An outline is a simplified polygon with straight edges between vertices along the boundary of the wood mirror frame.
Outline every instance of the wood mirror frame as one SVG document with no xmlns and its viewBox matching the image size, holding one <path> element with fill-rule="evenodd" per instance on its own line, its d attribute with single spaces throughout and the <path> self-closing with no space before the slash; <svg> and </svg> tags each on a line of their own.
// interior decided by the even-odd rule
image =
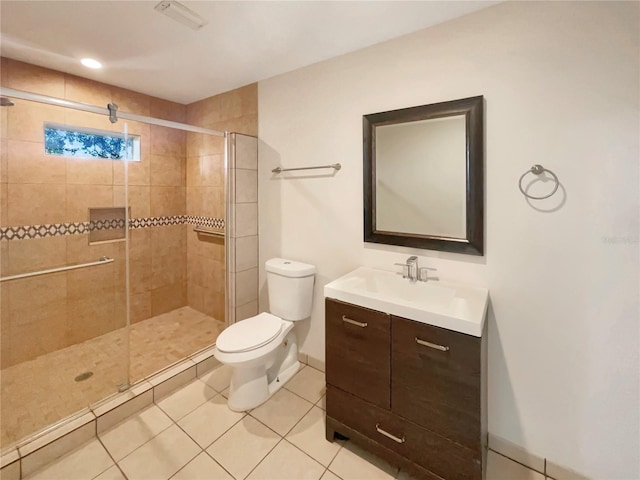
<svg viewBox="0 0 640 480">
<path fill-rule="evenodd" d="M 468 98 L 365 115 L 363 117 L 364 203 L 364 241 L 473 255 L 484 255 L 484 138 L 483 95 Z M 403 232 L 381 231 L 376 228 L 376 143 L 375 128 L 379 126 L 433 119 L 464 114 L 466 121 L 466 146 L 465 150 L 466 178 L 466 238 L 460 238 L 432 235 L 427 232 L 420 234 Z"/>
</svg>

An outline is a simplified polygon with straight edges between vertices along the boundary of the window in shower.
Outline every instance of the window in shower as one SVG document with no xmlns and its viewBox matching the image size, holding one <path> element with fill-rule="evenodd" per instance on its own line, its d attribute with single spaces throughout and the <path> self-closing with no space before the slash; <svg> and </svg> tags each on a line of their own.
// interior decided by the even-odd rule
<svg viewBox="0 0 640 480">
<path fill-rule="evenodd" d="M 44 127 L 45 147 L 45 154 L 52 155 L 86 158 L 120 160 L 128 158 L 132 161 L 140 161 L 140 137 L 133 135 L 126 136 L 121 133 L 50 123 L 45 123 Z"/>
</svg>

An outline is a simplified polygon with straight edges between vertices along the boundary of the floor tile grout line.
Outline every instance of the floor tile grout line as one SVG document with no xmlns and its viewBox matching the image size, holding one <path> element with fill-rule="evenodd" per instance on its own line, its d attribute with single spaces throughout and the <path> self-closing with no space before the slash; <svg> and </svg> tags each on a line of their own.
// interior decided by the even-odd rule
<svg viewBox="0 0 640 480">
<path fill-rule="evenodd" d="M 172 417 L 170 417 L 167 413 L 163 411 L 170 419 L 175 426 L 192 440 L 196 446 L 200 449 L 200 452 L 196 453 L 196 455 L 190 459 L 188 461 L 169 477 L 169 479 L 173 478 L 178 472 L 184 468 L 199 455 L 205 450 L 189 435 Z M 166 428 L 170 428 L 170 426 Z"/>
<path fill-rule="evenodd" d="M 208 448 L 220 438 L 246 417 L 248 414 L 245 413 L 242 417 L 235 422 L 221 434 L 215 439 L 205 447 L 201 447 L 199 443 L 176 421 L 174 421 L 175 425 L 181 430 L 204 451 Z M 182 421 L 186 416 L 181 419 Z"/>
<path fill-rule="evenodd" d="M 314 404 L 302 417 L 287 433 L 283 438 L 291 444 L 308 455 L 312 458 L 311 455 L 305 452 L 290 441 L 286 437 L 295 429 L 297 425 L 301 423 L 304 418 L 313 410 L 313 406 L 317 406 Z M 333 456 L 329 462 L 326 468 L 328 469 L 329 466 L 333 461 L 338 454 L 341 449 L 343 448 L 344 444 L 340 444 L 339 443 L 340 447 Z M 321 409 L 322 412 L 326 423 L 326 412 Z M 319 461 L 315 457 L 314 460 Z"/>
<path fill-rule="evenodd" d="M 128 480 L 128 477 L 124 472 L 120 466 L 111 453 L 104 444 L 101 438 L 97 435 L 96 434 L 96 438 L 98 441 L 102 446 L 114 463 L 114 464 L 123 476 L 125 480 Z M 94 479 L 94 480 L 100 475 L 105 472 L 104 471 L 97 475 Z M 111 466 L 105 470 L 105 471 L 112 467 Z"/>
<path fill-rule="evenodd" d="M 287 437 L 307 416 L 313 409 L 317 405 L 287 389 L 289 391 L 300 398 L 307 401 L 307 402 L 311 403 L 311 406 L 293 426 L 283 435 L 282 434 L 282 439 L 299 450 L 306 455 L 324 467 L 324 465 L 315 458 L 291 442 Z M 343 447 L 343 444 L 340 444 L 340 447 L 332 457 L 328 465 L 324 468 L 328 469 L 329 466 L 333 461 Z M 326 418 L 326 412 L 318 406 L 322 412 Z M 319 403 L 322 399 L 322 395 L 318 401 Z M 258 421 L 258 419 L 252 416 L 252 417 Z M 277 432 L 274 432 L 279 435 L 281 435 Z"/>
<path fill-rule="evenodd" d="M 230 472 L 219 462 L 206 450 L 205 448 L 204 453 L 210 458 L 218 465 L 227 473 L 229 474 L 229 476 L 235 480 L 239 480 Z"/>
<path fill-rule="evenodd" d="M 178 422 L 194 411 L 199 408 L 210 400 L 220 394 L 224 398 L 223 394 L 212 387 L 199 377 L 196 376 L 193 380 L 177 388 L 172 392 L 158 401 L 160 401 L 181 390 L 188 385 L 192 384 L 194 380 L 198 380 L 206 385 L 214 391 L 217 394 L 206 400 L 177 420 L 170 416 L 154 399 L 150 405 L 155 406 L 165 415 L 169 418 L 172 424 L 175 425 L 193 441 L 201 451 L 192 458 L 176 472 L 171 476 L 173 477 L 189 463 L 201 453 L 204 452 L 215 461 L 215 459 L 205 450 L 208 448 L 247 416 L 250 416 L 264 426 L 275 433 L 280 439 L 276 444 L 260 461 L 249 473 L 247 476 L 251 474 L 264 460 L 285 438 L 313 409 L 322 399 L 324 395 L 322 395 L 318 401 L 314 403 L 299 395 L 287 389 L 291 393 L 311 404 L 309 408 L 295 424 L 283 435 L 280 434 L 267 425 L 265 424 L 255 417 L 247 413 L 240 419 L 227 429 L 210 444 L 206 447 L 201 447 L 199 443 L 180 426 Z M 122 458 L 120 462 L 135 452 L 172 426 L 169 425 L 142 444 L 137 447 Z M 119 464 L 113 457 L 104 444 L 98 435 L 96 435 L 101 444 L 122 474 L 127 478 Z M 324 467 L 319 461 L 290 442 L 286 441 L 291 445 L 319 464 Z M 135 416 L 139 415 L 139 412 L 124 419 L 118 423 L 123 423 Z M 341 446 L 333 457 L 329 463 L 329 466 L 343 447 Z M 221 466 L 222 468 L 233 477 L 233 475 Z M 328 465 L 324 470 L 328 470 Z M 224 391 L 228 387 L 225 387 Z M 324 413 L 325 411 L 321 409 Z"/>
<path fill-rule="evenodd" d="M 280 436 L 280 440 L 268 451 L 265 455 L 253 468 L 243 479 L 239 479 L 239 480 L 243 480 L 247 478 L 257 469 L 259 465 L 263 463 L 264 461 L 275 448 L 283 441 L 284 441 L 284 437 Z"/>
<path fill-rule="evenodd" d="M 209 398 L 204 400 L 203 402 L 199 404 L 194 408 L 183 415 L 178 419 L 174 419 L 167 411 L 163 409 L 161 405 L 154 400 L 153 403 L 165 413 L 172 421 L 177 422 L 181 420 L 194 411 L 202 406 L 202 405 L 218 395 L 222 395 L 216 391 L 216 390 L 209 386 L 210 389 L 217 393 Z M 197 377 L 194 380 L 185 384 L 171 392 L 170 394 L 166 395 L 158 401 L 162 401 L 168 398 L 172 395 L 177 393 L 189 385 L 193 384 Z"/>
<path fill-rule="evenodd" d="M 341 445 L 329 462 L 329 465 L 326 467 L 315 458 L 314 457 L 295 445 L 278 433 L 273 431 L 279 438 L 278 442 L 265 455 L 248 474 L 249 475 L 256 469 L 277 446 L 284 440 L 292 446 L 303 453 L 306 456 L 310 458 L 323 467 L 323 472 L 321 476 L 325 474 L 327 470 L 328 471 L 337 476 L 334 472 L 329 469 L 330 466 L 333 462 L 341 450 L 345 446 Z M 172 474 L 171 478 L 173 477 L 181 470 L 203 452 L 207 453 L 208 456 L 212 458 L 216 464 L 220 465 L 223 470 L 229 474 L 232 478 L 236 478 L 217 462 L 206 450 L 208 447 L 202 448 L 179 424 L 164 412 L 164 410 L 160 409 L 170 420 L 172 424 L 174 424 L 190 438 L 199 448 L 199 452 L 195 454 L 195 456 L 188 461 L 181 467 L 177 471 Z M 246 414 L 226 430 L 211 443 L 209 447 L 236 425 L 241 421 L 248 415 Z M 127 478 L 126 476 L 120 467 L 119 463 L 114 460 L 111 454 L 102 443 L 102 439 L 98 438 L 100 442 L 114 462 L 114 463 L 124 476 Z M 300 422 L 313 408 L 313 404 L 309 409 L 301 418 L 285 435 L 289 434 Z M 126 455 L 128 456 L 135 451 L 163 432 L 171 426 L 168 427 L 159 432 L 146 442 L 141 445 L 133 451 Z M 253 418 L 261 424 L 264 424 L 260 421 L 254 417 Z M 269 430 L 273 430 L 269 427 L 265 425 Z M 127 420 L 132 417 L 123 420 L 123 422 Z M 399 476 L 400 471 L 399 469 L 398 474 Z M 107 467 L 111 469 L 111 466 Z M 205 401 L 203 404 L 207 402 Z M 125 456 L 123 459 L 127 457 Z M 206 400 L 209 401 L 210 399 Z"/>
<path fill-rule="evenodd" d="M 198 452 L 183 465 L 177 471 L 170 475 L 169 479 L 175 476 L 175 475 L 204 451 L 196 441 L 185 431 L 181 427 L 176 421 L 165 412 L 161 409 L 164 414 L 170 419 L 173 425 L 170 425 L 159 433 L 153 437 L 147 442 L 145 444 L 150 442 L 152 439 L 157 437 L 160 433 L 164 432 L 173 426 L 175 426 L 192 440 L 197 447 L 201 450 Z"/>
<path fill-rule="evenodd" d="M 199 452 L 198 452 L 192 457 L 182 466 L 180 468 L 170 475 L 169 479 L 173 478 L 178 472 L 192 461 L 199 455 L 204 451 L 201 448 Z M 200 446 L 196 444 L 198 447 Z"/>
<path fill-rule="evenodd" d="M 492 452 L 513 462 L 527 469 L 540 474 L 546 477 L 546 473 L 541 472 L 526 465 L 516 460 L 490 448 L 487 448 L 487 450 Z M 546 458 L 545 460 L 545 464 L 544 468 L 546 472 Z"/>
<path fill-rule="evenodd" d="M 114 463 L 116 463 L 110 453 L 102 443 L 97 437 L 97 435 L 92 438 L 61 455 L 57 457 L 45 464 L 41 466 L 28 475 L 30 477 L 43 471 L 48 469 L 58 462 L 68 457 L 82 448 L 86 446 L 93 441 L 97 439 L 104 450 Z M 22 456 L 19 459 L 9 464 L 10 465 L 17 462 L 19 463 L 19 476 L 18 478 L 22 479 Z M 114 465 L 109 465 L 108 467 L 101 471 L 96 475 L 92 479 L 96 478 Z M 38 451 L 37 449 L 33 454 Z"/>
<path fill-rule="evenodd" d="M 321 395 L 320 399 L 315 402 L 311 401 L 297 393 L 293 391 L 286 387 L 286 385 L 282 387 L 282 388 L 304 400 L 314 405 L 321 400 L 322 400 L 322 397 L 326 394 Z"/>
<path fill-rule="evenodd" d="M 311 407 L 307 410 L 305 412 L 299 420 L 295 422 L 295 423 L 292 427 L 287 430 L 285 434 L 280 434 L 279 432 L 275 432 L 283 438 L 285 438 L 302 420 L 313 408 L 314 404 L 311 404 Z M 261 421 L 259 419 L 252 415 L 251 415 L 255 420 Z M 258 408 L 260 407 L 256 407 L 256 409 L 253 409 L 252 412 Z M 262 405 L 266 404 L 268 402 L 264 402 Z M 266 426 L 272 430 L 274 429 L 270 427 Z M 310 404 L 311 402 L 306 401 Z M 263 423 L 264 425 L 264 422 L 260 422 Z"/>
<path fill-rule="evenodd" d="M 291 433 L 294 428 L 310 413 L 313 409 L 315 405 L 313 404 L 310 405 L 312 406 L 308 409 L 306 411 L 302 416 L 287 432 L 283 437 L 283 438 L 287 436 L 290 432 Z"/>
<path fill-rule="evenodd" d="M 271 427 L 270 427 L 256 417 L 248 413 L 247 416 L 249 416 L 253 419 L 273 432 L 277 435 L 282 438 L 284 438 L 285 437 L 276 431 Z"/>
<path fill-rule="evenodd" d="M 296 393 L 291 390 L 288 389 L 286 385 L 290 383 L 294 378 L 304 370 L 308 368 L 314 370 L 319 373 L 323 375 L 322 376 L 326 377 L 326 373 L 307 365 L 298 370 L 295 375 L 288 380 L 283 387 L 284 388 L 285 388 L 293 393 Z"/>
<path fill-rule="evenodd" d="M 179 429 L 183 431 L 191 440 L 195 442 L 198 447 L 210 457 L 228 473 L 232 478 L 236 478 L 218 462 L 217 462 L 215 458 L 207 452 L 208 447 L 209 448 L 217 441 L 221 438 L 234 427 L 249 415 L 253 419 L 273 432 L 280 438 L 274 447 L 268 451 L 265 455 L 247 475 L 245 478 L 249 476 L 257 467 L 273 450 L 283 439 L 284 441 L 284 436 L 283 436 L 256 418 L 250 415 L 250 413 L 245 413 L 240 419 L 227 429 L 207 446 L 203 448 L 198 443 L 188 432 L 186 432 L 178 422 L 190 414 L 184 416 L 179 420 L 175 420 L 171 417 L 163 410 L 163 413 L 165 413 Z M 226 399 L 219 391 L 213 398 L 218 395 L 219 395 Z M 211 399 L 208 399 L 196 408 L 198 408 Z M 192 458 L 188 463 L 184 465 L 181 469 L 193 460 Z M 215 391 L 217 391 L 213 387 L 209 387 Z M 303 417 L 308 413 L 307 411 Z M 192 413 L 195 409 L 194 410 L 188 413 Z M 227 386 L 225 389 L 229 387 Z M 243 479 L 238 479 L 241 480 Z"/>
<path fill-rule="evenodd" d="M 284 439 L 284 437 L 270 427 L 248 413 L 238 422 L 237 421 L 235 425 L 236 425 L 247 417 L 250 417 L 264 427 L 271 431 L 281 439 L 273 446 L 250 472 L 242 479 L 236 479 L 239 480 L 243 480 L 248 477 L 253 470 L 267 457 L 271 452 L 280 442 L 280 441 Z M 212 443 L 207 449 L 211 447 L 216 441 L 222 437 L 222 435 Z M 215 460 L 215 459 L 211 454 L 210 456 Z M 237 478 L 232 475 L 230 475 L 234 478 Z M 206 453 L 206 448 L 205 451 Z"/>
<path fill-rule="evenodd" d="M 170 428 L 175 423 L 172 418 L 167 415 L 164 411 L 160 409 L 164 415 L 165 415 L 171 420 L 172 424 L 170 424 L 157 433 L 120 459 L 120 460 L 116 461 L 114 460 L 116 464 L 118 464 L 138 450 L 151 441 Z M 119 424 L 138 416 L 140 412 L 137 414 L 133 415 L 127 418 L 121 422 Z M 105 445 L 105 448 L 110 456 L 111 454 Z M 155 407 L 159 408 L 158 406 L 152 403 L 151 405 L 155 406 Z M 98 438 L 102 444 L 102 439 L 98 436 Z M 147 410 L 146 408 L 142 411 Z"/>
<path fill-rule="evenodd" d="M 306 417 L 313 409 L 313 405 L 309 410 L 305 412 L 302 416 L 287 432 L 283 437 L 284 438 L 286 438 Z"/>
<path fill-rule="evenodd" d="M 328 467 L 327 466 L 327 470 L 341 480 L 343 480 L 343 478 L 341 477 L 336 473 Z"/>
<path fill-rule="evenodd" d="M 173 478 L 179 472 L 195 459 L 197 457 L 202 453 L 205 451 L 201 449 L 199 452 L 198 452 L 183 465 L 177 470 L 168 477 L 170 479 L 169 480 Z"/>
<path fill-rule="evenodd" d="M 337 457 L 344 447 L 346 443 L 346 441 L 342 442 L 344 443 L 339 444 L 340 446 L 340 447 L 336 452 L 327 466 L 327 470 L 329 470 L 329 468 Z M 330 472 L 333 473 L 335 472 Z"/>
<path fill-rule="evenodd" d="M 220 365 L 215 367 L 206 372 L 202 375 L 200 376 L 196 376 L 195 379 L 199 380 L 217 393 L 221 395 L 225 389 L 229 388 L 230 384 L 226 384 L 226 385 L 223 389 L 219 391 L 214 387 L 204 380 L 203 381 L 203 377 L 214 372 L 214 371 L 224 367 L 223 363 Z"/>
<path fill-rule="evenodd" d="M 282 439 L 289 444 L 320 465 L 321 465 L 325 470 L 329 468 L 323 464 L 317 459 L 312 456 L 308 453 L 285 438 Z M 333 460 L 334 456 L 329 463 L 330 464 Z M 337 453 L 336 451 L 336 456 L 339 451 L 340 450 L 339 448 Z"/>
</svg>

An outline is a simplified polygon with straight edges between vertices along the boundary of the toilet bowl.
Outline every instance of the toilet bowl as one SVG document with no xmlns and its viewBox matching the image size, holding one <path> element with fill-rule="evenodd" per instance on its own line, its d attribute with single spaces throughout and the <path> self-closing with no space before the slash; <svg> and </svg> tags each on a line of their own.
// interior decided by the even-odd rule
<svg viewBox="0 0 640 480">
<path fill-rule="evenodd" d="M 267 277 L 271 313 L 264 312 L 233 324 L 224 330 L 217 339 L 214 355 L 222 363 L 232 368 L 228 405 L 232 411 L 245 411 L 256 407 L 264 402 L 285 384 L 300 368 L 298 357 L 298 346 L 294 328 L 295 322 L 310 317 L 311 311 L 315 266 L 285 259 L 275 258 L 266 262 Z"/>
</svg>

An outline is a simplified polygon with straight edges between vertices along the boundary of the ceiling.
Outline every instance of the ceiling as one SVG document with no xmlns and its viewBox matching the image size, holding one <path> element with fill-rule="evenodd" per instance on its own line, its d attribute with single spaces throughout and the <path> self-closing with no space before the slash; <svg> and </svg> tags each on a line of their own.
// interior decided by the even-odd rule
<svg viewBox="0 0 640 480">
<path fill-rule="evenodd" d="M 0 5 L 1 42 L 0 49 L 3 56 L 67 72 L 185 104 L 422 29 L 494 5 L 494 1 L 181 1 L 209 22 L 196 32 L 153 9 L 160 0 L 140 1 L 15 1 L 1 0 Z M 100 70 L 90 70 L 80 65 L 79 60 L 85 57 L 99 59 L 105 67 Z"/>
</svg>

